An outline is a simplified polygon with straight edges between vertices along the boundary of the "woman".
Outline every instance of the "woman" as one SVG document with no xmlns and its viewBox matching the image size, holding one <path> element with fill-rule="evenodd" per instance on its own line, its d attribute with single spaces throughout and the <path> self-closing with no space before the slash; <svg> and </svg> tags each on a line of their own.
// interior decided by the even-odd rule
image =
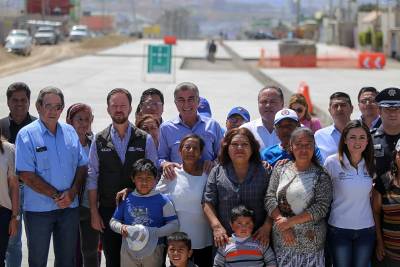
<svg viewBox="0 0 400 267">
<path fill-rule="evenodd" d="M 297 114 L 300 119 L 300 123 L 305 126 L 311 129 L 314 133 L 318 130 L 321 129 L 321 124 L 319 119 L 317 118 L 312 118 L 308 108 L 308 105 L 305 98 L 302 94 L 295 94 L 291 96 L 289 103 L 289 109 L 295 110 Z"/>
<path fill-rule="evenodd" d="M 82 256 L 84 266 L 91 266 L 96 267 L 99 265 L 98 258 L 98 253 L 99 233 L 91 227 L 91 220 L 88 197 L 88 191 L 83 189 L 79 196 L 80 204 L 80 247 L 81 255 L 78 254 L 78 258 L 82 260 Z M 88 156 L 91 143 L 92 137 L 91 125 L 93 121 L 93 115 L 91 107 L 85 104 L 77 103 L 70 106 L 67 111 L 66 121 L 75 128 L 80 140 L 80 143 Z"/>
<path fill-rule="evenodd" d="M 255 211 L 255 230 L 254 237 L 262 243 L 265 244 L 269 242 L 269 235 L 271 223 L 267 216 L 263 206 L 263 200 L 269 181 L 269 172 L 265 170 L 260 159 L 259 146 L 252 133 L 246 128 L 235 128 L 227 132 L 221 144 L 220 154 L 218 158 L 219 164 L 213 168 L 209 175 L 203 198 L 203 209 L 208 219 L 213 232 L 214 242 L 216 246 L 223 246 L 228 240 L 228 238 L 233 232 L 230 225 L 230 212 L 232 208 L 241 204 Z"/>
<path fill-rule="evenodd" d="M 269 214 L 273 220 L 273 242 L 277 260 L 279 266 L 305 266 L 309 267 L 324 266 L 324 247 L 326 231 L 326 224 L 324 219 L 328 211 L 332 193 L 332 188 L 329 176 L 324 171 L 317 161 L 315 154 L 315 143 L 313 133 L 309 128 L 302 127 L 297 129 L 292 133 L 290 141 L 290 148 L 293 160 L 281 165 L 275 167 L 272 173 L 271 179 L 265 199 L 265 207 Z"/>
<path fill-rule="evenodd" d="M 373 192 L 373 211 L 376 227 L 376 236 L 377 240 L 376 255 L 379 262 L 376 266 L 392 267 L 396 266 L 400 266 L 400 224 L 398 223 L 400 220 L 400 139 L 396 145 L 391 164 L 391 168 L 390 171 L 376 179 Z"/>
<path fill-rule="evenodd" d="M 333 190 L 333 198 L 330 216 L 328 222 L 328 244 L 333 262 L 333 266 L 345 266 L 359 267 L 368 266 L 372 255 L 375 244 L 375 225 L 372 213 L 371 201 L 372 179 L 375 172 L 373 142 L 367 126 L 360 120 L 354 120 L 347 123 L 344 128 L 339 142 L 338 153 L 330 156 L 326 160 L 324 165 L 332 180 Z"/>
<path fill-rule="evenodd" d="M 14 162 L 15 155 L 14 146 L 0 137 L 0 266 L 4 266 L 5 256 L 7 249 L 9 237 L 16 235 L 18 229 L 19 211 L 19 185 L 17 176 L 15 174 L 15 160 Z"/>
<path fill-rule="evenodd" d="M 156 147 L 157 148 L 159 144 L 159 130 L 160 124 L 158 120 L 152 115 L 144 115 L 137 121 L 136 125 L 138 128 L 143 130 L 149 134 L 151 135 Z"/>
<path fill-rule="evenodd" d="M 207 267 L 212 265 L 212 235 L 211 230 L 203 212 L 201 201 L 205 184 L 206 184 L 208 175 L 203 170 L 203 165 L 201 157 L 204 146 L 204 142 L 197 134 L 189 134 L 182 139 L 180 143 L 179 150 L 182 160 L 182 168 L 175 168 L 177 178 L 173 180 L 166 179 L 163 175 L 156 188 L 156 189 L 168 195 L 173 203 L 177 213 L 180 225 L 180 231 L 188 234 L 192 241 L 193 255 L 193 261 L 200 267 Z"/>
</svg>

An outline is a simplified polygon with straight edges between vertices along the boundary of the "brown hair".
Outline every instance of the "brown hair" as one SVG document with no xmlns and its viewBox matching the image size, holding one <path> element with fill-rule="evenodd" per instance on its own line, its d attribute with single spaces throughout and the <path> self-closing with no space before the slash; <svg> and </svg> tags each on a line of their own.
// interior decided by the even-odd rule
<svg viewBox="0 0 400 267">
<path fill-rule="evenodd" d="M 346 144 L 345 145 L 345 140 L 350 130 L 356 128 L 362 128 L 365 132 L 367 136 L 367 141 L 368 141 L 367 145 L 365 149 L 362 153 L 362 156 L 365 161 L 366 168 L 370 176 L 373 178 L 375 173 L 374 155 L 374 151 L 372 138 L 370 134 L 369 129 L 361 120 L 350 120 L 346 125 L 342 132 L 338 147 L 338 152 L 340 164 L 344 167 L 343 156 L 344 153 L 350 161 L 351 155 Z"/>
<path fill-rule="evenodd" d="M 292 109 L 294 104 L 299 104 L 305 107 L 305 117 L 307 120 L 311 120 L 311 115 L 309 111 L 309 108 L 307 102 L 305 98 L 302 94 L 297 93 L 292 95 L 289 101 L 289 108 Z"/>
<path fill-rule="evenodd" d="M 234 136 L 238 135 L 242 135 L 247 137 L 249 141 L 251 149 L 252 149 L 252 154 L 249 160 L 252 162 L 257 163 L 261 163 L 261 160 L 259 150 L 260 146 L 258 142 L 255 138 L 251 131 L 246 128 L 236 128 L 229 130 L 226 134 L 221 143 L 220 152 L 218 158 L 219 163 L 223 166 L 225 166 L 232 161 L 230 157 L 228 152 L 229 146 Z"/>
</svg>

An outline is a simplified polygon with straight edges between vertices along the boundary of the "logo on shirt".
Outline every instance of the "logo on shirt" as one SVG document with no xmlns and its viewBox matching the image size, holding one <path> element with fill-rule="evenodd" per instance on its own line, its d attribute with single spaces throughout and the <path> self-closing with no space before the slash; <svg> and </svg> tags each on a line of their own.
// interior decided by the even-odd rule
<svg viewBox="0 0 400 267">
<path fill-rule="evenodd" d="M 139 147 L 129 147 L 128 150 L 129 152 L 133 152 L 137 151 L 142 152 L 144 151 L 143 148 Z"/>
<path fill-rule="evenodd" d="M 129 215 L 133 218 L 133 222 L 132 225 L 136 224 L 140 224 L 148 226 L 149 225 L 153 222 L 152 221 L 150 218 L 149 213 L 150 213 L 147 207 L 140 206 L 137 206 L 133 207 L 128 207 L 128 211 Z"/>
<path fill-rule="evenodd" d="M 99 151 L 104 152 L 111 152 L 111 148 L 101 148 L 101 150 Z"/>
<path fill-rule="evenodd" d="M 353 178 L 348 176 L 350 175 L 344 172 L 339 172 L 338 177 L 340 180 L 352 179 Z"/>
</svg>

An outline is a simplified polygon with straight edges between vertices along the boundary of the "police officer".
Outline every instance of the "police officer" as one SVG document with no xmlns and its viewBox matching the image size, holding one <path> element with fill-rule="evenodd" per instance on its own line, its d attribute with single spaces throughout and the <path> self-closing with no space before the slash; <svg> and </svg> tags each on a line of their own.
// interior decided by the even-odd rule
<svg viewBox="0 0 400 267">
<path fill-rule="evenodd" d="M 375 99 L 378 104 L 382 121 L 381 126 L 371 131 L 374 144 L 374 155 L 376 163 L 376 173 L 378 177 L 386 172 L 390 169 L 390 163 L 395 146 L 397 141 L 400 137 L 400 88 L 391 87 L 385 89 L 378 94 Z"/>
</svg>

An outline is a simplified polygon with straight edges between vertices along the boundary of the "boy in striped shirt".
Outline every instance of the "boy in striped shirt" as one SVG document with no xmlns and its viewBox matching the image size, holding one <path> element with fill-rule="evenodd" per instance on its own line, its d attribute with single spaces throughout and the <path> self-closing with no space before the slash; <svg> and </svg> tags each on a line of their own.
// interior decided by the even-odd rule
<svg viewBox="0 0 400 267">
<path fill-rule="evenodd" d="M 234 233 L 230 239 L 229 243 L 224 246 L 219 248 L 214 260 L 213 267 L 221 267 L 225 266 L 230 267 L 242 266 L 251 267 L 261 267 L 265 266 L 270 267 L 276 267 L 276 262 L 274 252 L 269 246 L 265 246 L 253 239 L 252 234 L 254 227 L 254 212 L 243 205 L 240 205 L 232 209 L 231 214 L 231 226 Z"/>
</svg>

